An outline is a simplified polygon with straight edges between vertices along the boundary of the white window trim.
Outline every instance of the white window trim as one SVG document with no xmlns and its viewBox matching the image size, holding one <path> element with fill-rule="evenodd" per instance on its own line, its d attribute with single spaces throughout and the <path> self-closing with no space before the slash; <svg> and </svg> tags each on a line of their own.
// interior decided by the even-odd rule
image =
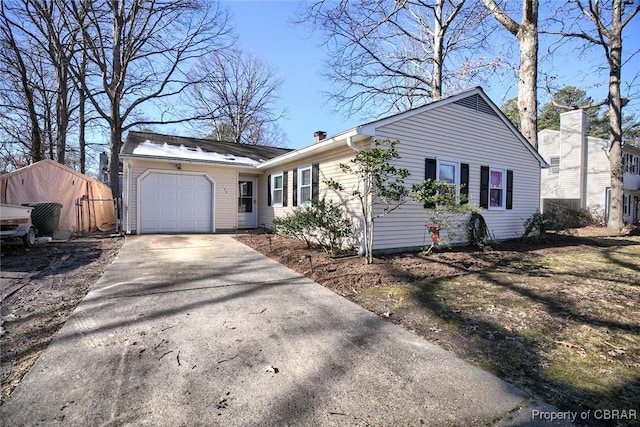
<svg viewBox="0 0 640 427">
<path fill-rule="evenodd" d="M 312 192 L 313 190 L 313 176 L 312 165 L 305 165 L 305 166 L 298 168 L 297 187 L 296 192 L 297 190 L 297 197 L 298 205 L 301 206 L 309 205 L 311 203 L 313 196 Z M 303 189 L 302 180 L 302 172 L 308 170 L 310 178 L 309 185 L 303 186 L 309 188 L 309 200 L 303 201 L 302 198 L 302 187 Z"/>
<path fill-rule="evenodd" d="M 507 182 L 507 176 L 506 178 L 507 171 L 507 167 L 497 166 L 493 166 L 489 165 L 489 180 L 487 200 L 488 202 L 488 210 L 496 210 L 501 211 L 506 210 L 506 204 Z M 502 172 L 502 188 L 501 206 L 491 206 L 491 171 L 498 171 Z"/>
<path fill-rule="evenodd" d="M 453 165 L 455 167 L 454 176 L 454 183 L 456 190 L 456 201 L 460 201 L 460 183 L 461 165 L 460 161 L 454 159 L 446 158 L 436 158 L 436 181 L 440 181 L 440 175 L 439 177 L 440 167 L 441 164 L 449 165 Z"/>
<path fill-rule="evenodd" d="M 281 177 L 282 186 L 278 190 L 282 192 L 282 201 L 284 201 L 285 194 L 284 193 L 284 176 L 283 172 L 277 172 L 279 173 L 272 174 L 271 177 L 271 181 L 270 185 L 271 189 L 271 206 L 274 207 L 283 207 L 283 202 L 277 203 L 275 201 L 275 196 L 274 198 L 275 193 L 278 189 L 276 189 L 275 185 L 275 181 L 277 177 Z"/>
</svg>

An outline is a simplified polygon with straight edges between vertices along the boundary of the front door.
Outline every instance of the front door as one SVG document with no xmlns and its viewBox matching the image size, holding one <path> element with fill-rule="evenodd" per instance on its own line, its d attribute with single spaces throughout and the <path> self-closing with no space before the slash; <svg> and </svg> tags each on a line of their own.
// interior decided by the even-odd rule
<svg viewBox="0 0 640 427">
<path fill-rule="evenodd" d="M 239 182 L 238 199 L 238 228 L 257 228 L 257 221 L 256 178 L 240 178 Z"/>
</svg>

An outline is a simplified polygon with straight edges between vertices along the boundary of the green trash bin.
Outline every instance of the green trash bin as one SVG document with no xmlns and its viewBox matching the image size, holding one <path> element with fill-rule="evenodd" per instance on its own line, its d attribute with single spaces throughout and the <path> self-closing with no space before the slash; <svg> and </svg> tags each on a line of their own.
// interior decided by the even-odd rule
<svg viewBox="0 0 640 427">
<path fill-rule="evenodd" d="M 25 203 L 22 205 L 33 207 L 31 215 L 32 222 L 37 230 L 37 236 L 53 236 L 58 229 L 59 225 L 61 210 L 63 206 L 61 203 L 55 202 L 33 202 L 31 203 Z"/>
</svg>

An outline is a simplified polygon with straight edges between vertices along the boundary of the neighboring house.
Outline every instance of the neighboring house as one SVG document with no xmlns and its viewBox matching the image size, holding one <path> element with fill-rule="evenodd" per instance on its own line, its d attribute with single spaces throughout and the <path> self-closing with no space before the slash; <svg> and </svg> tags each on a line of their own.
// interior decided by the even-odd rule
<svg viewBox="0 0 640 427">
<path fill-rule="evenodd" d="M 260 226 L 270 227 L 274 218 L 321 197 L 342 201 L 348 213 L 358 221 L 361 216 L 358 204 L 329 188 L 325 181 L 332 179 L 349 188 L 359 185 L 355 176 L 343 173 L 339 165 L 351 161 L 359 150 L 370 148 L 372 138 L 399 140 L 396 149 L 401 156 L 396 165 L 408 169 L 412 175 L 405 181 L 409 187 L 428 178 L 449 181 L 459 193 L 466 193 L 472 203 L 483 208 L 481 212 L 493 237 L 500 240 L 518 237 L 523 231 L 523 221 L 539 209 L 540 191 L 540 168 L 548 165 L 479 87 L 451 97 L 363 125 L 327 138 L 325 132 L 316 132 L 316 143 L 300 149 L 291 151 L 264 147 L 248 146 L 131 132 L 123 146 L 125 218 L 125 230 L 132 233 L 183 232 L 208 232 Z M 429 211 L 421 204 L 410 202 L 375 223 L 374 251 L 413 248 L 423 245 Z M 191 217 L 202 208 L 202 215 Z"/>
<path fill-rule="evenodd" d="M 543 208 L 551 202 L 561 202 L 573 208 L 586 208 L 597 214 L 606 216 L 609 210 L 610 198 L 611 175 L 608 140 L 586 136 L 586 113 L 581 109 L 560 114 L 560 130 L 545 129 L 539 132 L 539 153 L 551 164 L 551 168 L 542 171 L 541 180 L 541 195 Z M 640 221 L 640 148 L 625 144 L 622 148 L 623 164 L 623 220 L 628 223 Z"/>
</svg>

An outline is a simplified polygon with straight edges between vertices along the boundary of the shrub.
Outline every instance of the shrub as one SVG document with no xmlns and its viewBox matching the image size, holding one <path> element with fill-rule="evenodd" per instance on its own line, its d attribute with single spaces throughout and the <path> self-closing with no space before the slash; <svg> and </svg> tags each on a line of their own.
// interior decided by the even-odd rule
<svg viewBox="0 0 640 427">
<path fill-rule="evenodd" d="M 479 212 L 473 212 L 470 217 L 467 227 L 467 234 L 469 245 L 483 250 L 487 248 L 491 239 L 491 235 L 484 218 Z"/>
<path fill-rule="evenodd" d="M 531 216 L 523 222 L 524 232 L 521 238 L 524 239 L 532 237 L 541 237 L 545 235 L 549 229 L 547 228 L 547 224 L 543 214 L 538 210 Z"/>
<path fill-rule="evenodd" d="M 577 210 L 569 207 L 561 203 L 550 203 L 542 214 L 538 210 L 529 218 L 524 221 L 525 232 L 522 237 L 526 238 L 534 236 L 543 237 L 549 230 L 560 231 L 592 225 L 600 225 L 604 224 L 604 218 L 600 210 L 596 208 L 590 210 L 583 208 Z"/>
<path fill-rule="evenodd" d="M 428 179 L 419 184 L 414 184 L 411 191 L 411 195 L 414 200 L 425 205 L 428 209 L 426 214 L 427 223 L 438 227 L 440 231 L 439 234 L 440 242 L 446 246 L 450 246 L 454 242 L 458 242 L 464 239 L 465 227 L 468 223 L 467 214 L 476 212 L 477 208 L 468 201 L 465 195 L 458 196 L 455 187 L 443 181 Z M 422 248 L 429 254 L 431 248 Z"/>
<path fill-rule="evenodd" d="M 295 209 L 285 216 L 273 220 L 274 232 L 280 235 L 296 238 L 306 243 L 308 247 L 316 243 L 332 256 L 344 251 L 353 250 L 356 242 L 354 223 L 345 214 L 339 203 L 323 198 L 308 205 Z"/>
<path fill-rule="evenodd" d="M 580 220 L 578 211 L 567 206 L 561 203 L 550 203 L 547 207 L 542 215 L 545 223 L 546 230 L 563 230 L 580 227 Z"/>
<path fill-rule="evenodd" d="M 282 217 L 274 218 L 272 225 L 273 231 L 277 234 L 287 237 L 291 237 L 296 238 L 306 243 L 307 247 L 311 247 L 311 240 L 307 232 L 311 227 L 309 215 L 305 213 L 302 209 L 296 209 Z"/>
<path fill-rule="evenodd" d="M 578 211 L 578 215 L 580 226 L 590 226 L 588 225 L 602 226 L 606 225 L 604 210 L 600 205 L 592 205 L 587 208 L 583 208 Z"/>
</svg>

